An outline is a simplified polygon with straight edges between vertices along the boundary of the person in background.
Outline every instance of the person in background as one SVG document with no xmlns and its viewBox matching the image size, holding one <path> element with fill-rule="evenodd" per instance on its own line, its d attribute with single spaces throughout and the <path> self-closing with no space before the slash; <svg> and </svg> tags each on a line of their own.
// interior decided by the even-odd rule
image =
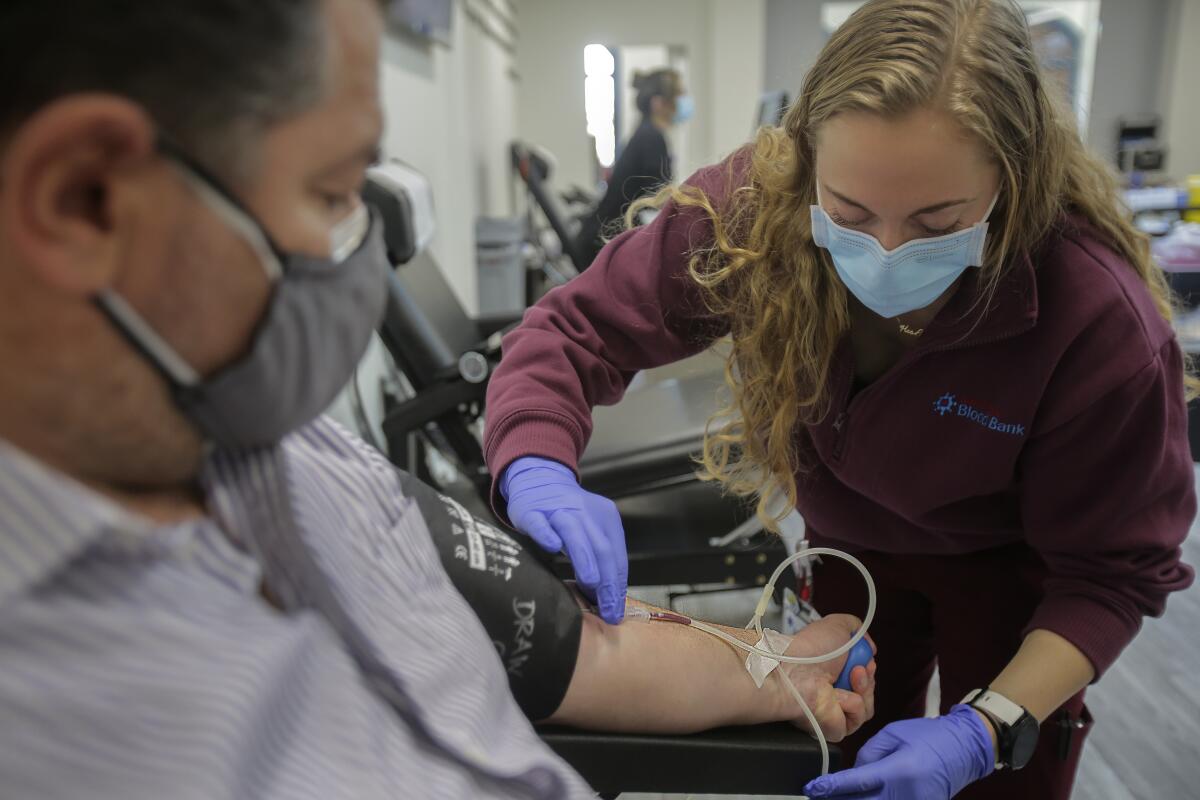
<svg viewBox="0 0 1200 800">
<path fill-rule="evenodd" d="M 679 71 L 665 68 L 646 73 L 635 72 L 631 86 L 637 93 L 636 106 L 642 116 L 640 124 L 623 149 L 614 166 L 605 193 L 592 213 L 584 217 L 577 239 L 577 247 L 586 264 L 590 264 L 603 246 L 606 239 L 621 230 L 626 210 L 635 200 L 652 195 L 664 185 L 671 182 L 673 175 L 672 159 L 666 133 L 672 126 L 688 122 L 694 111 L 692 97 L 685 92 Z"/>
<path fill-rule="evenodd" d="M 812 542 L 859 554 L 878 586 L 879 714 L 842 748 L 858 766 L 811 783 L 808 795 L 899 800 L 991 799 L 1066 800 L 1090 723 L 1083 692 L 1111 666 L 1142 625 L 1195 577 L 1180 550 L 1196 512 L 1195 479 L 1187 438 L 1186 400 L 1197 388 L 1173 331 L 1170 295 L 1145 241 L 1124 212 L 1109 168 L 1080 141 L 1071 112 L 1041 71 L 1021 5 L 1014 0 L 871 0 L 854 12 L 825 45 L 781 127 L 762 128 L 755 142 L 664 194 L 656 220 L 610 241 L 587 272 L 543 298 L 503 342 L 504 359 L 488 385 L 486 449 L 497 509 L 547 550 L 565 551 L 608 622 L 622 618 L 628 559 L 620 517 L 612 501 L 581 489 L 575 470 L 591 430 L 593 406 L 616 403 L 638 371 L 680 360 L 716 344 L 727 351 L 728 407 L 717 412 L 704 447 L 704 473 L 735 493 L 758 498 L 762 517 L 793 506 L 804 518 Z M 832 561 L 814 565 L 816 609 L 852 611 L 866 604 L 855 572 Z M 926 689 L 936 666 L 940 674 L 941 716 L 924 720 Z"/>
</svg>

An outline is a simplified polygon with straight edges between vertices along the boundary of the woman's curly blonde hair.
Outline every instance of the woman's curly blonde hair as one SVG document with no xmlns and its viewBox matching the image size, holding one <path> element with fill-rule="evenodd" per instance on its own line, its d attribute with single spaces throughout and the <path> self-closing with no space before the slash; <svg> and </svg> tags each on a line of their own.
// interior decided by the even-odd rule
<svg viewBox="0 0 1200 800">
<path fill-rule="evenodd" d="M 1001 189 L 991 222 L 980 279 L 980 306 L 985 309 L 1013 256 L 1031 253 L 1066 211 L 1085 216 L 1147 284 L 1164 318 L 1172 318 L 1170 294 L 1162 273 L 1151 262 L 1147 243 L 1122 210 L 1115 182 L 1108 168 L 1085 149 L 1070 117 L 1039 69 L 1024 15 L 1013 0 L 871 0 L 833 34 L 806 78 L 801 95 L 778 128 L 762 128 L 743 158 L 729 159 L 729 180 L 741 185 L 718 203 L 693 186 L 669 189 L 631 208 L 629 219 L 647 204 L 702 208 L 714 227 L 711 247 L 691 253 L 688 271 L 703 291 L 709 310 L 729 321 L 731 336 L 725 371 L 730 400 L 710 421 L 704 444 L 701 477 L 719 481 L 736 495 L 759 495 L 758 515 L 771 525 L 796 504 L 803 427 L 817 423 L 828 413 L 827 387 L 834 353 L 851 326 L 847 295 L 826 253 L 812 243 L 809 206 L 816 203 L 814 138 L 823 124 L 844 111 L 868 112 L 894 118 L 922 108 L 948 112 L 982 144 L 1000 170 Z M 1192 397 L 1200 383 L 1189 374 L 1186 385 Z"/>
</svg>

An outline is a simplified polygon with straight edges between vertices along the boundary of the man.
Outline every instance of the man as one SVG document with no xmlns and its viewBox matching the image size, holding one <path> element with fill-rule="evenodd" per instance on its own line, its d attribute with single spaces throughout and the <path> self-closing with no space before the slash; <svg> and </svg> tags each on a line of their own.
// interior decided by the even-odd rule
<svg viewBox="0 0 1200 800">
<path fill-rule="evenodd" d="M 606 627 L 592 616 L 564 613 L 563 589 L 536 588 L 560 610 L 567 653 L 515 660 L 533 639 L 517 641 L 505 662 L 438 558 L 446 537 L 471 534 L 511 548 L 515 542 L 468 519 L 329 422 L 312 420 L 345 381 L 379 316 L 383 251 L 357 195 L 383 126 L 376 79 L 380 16 L 372 0 L 212 0 L 176 4 L 147 0 L 8 0 L 0 9 L 0 60 L 8 77 L 0 126 L 0 771 L 5 797 L 587 797 L 587 786 L 541 744 L 507 688 L 506 674 L 538 669 L 555 690 L 526 697 L 532 716 L 597 728 L 687 731 L 724 723 L 800 718 L 779 680 L 755 690 L 736 652 L 689 628 L 648 623 Z M 871 715 L 874 666 L 855 669 L 855 693 L 832 689 L 841 661 L 785 669 L 835 741 Z M 844 642 L 858 622 L 833 616 L 792 641 L 791 654 L 825 652 Z"/>
</svg>

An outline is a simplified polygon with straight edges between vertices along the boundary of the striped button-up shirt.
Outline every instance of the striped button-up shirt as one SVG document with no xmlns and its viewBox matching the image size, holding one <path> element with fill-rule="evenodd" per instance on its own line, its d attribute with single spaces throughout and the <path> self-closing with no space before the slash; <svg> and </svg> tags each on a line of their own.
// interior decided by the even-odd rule
<svg viewBox="0 0 1200 800">
<path fill-rule="evenodd" d="M 0 442 L 0 798 L 459 798 L 553 798 L 593 796 L 581 779 L 542 744 L 509 693 L 503 668 L 484 629 L 446 576 L 416 504 L 402 495 L 396 471 L 373 450 L 323 419 L 269 451 L 211 457 L 201 474 L 209 515 L 188 523 L 157 527 Z M 261 599 L 264 581 L 281 601 L 283 612 Z"/>
</svg>

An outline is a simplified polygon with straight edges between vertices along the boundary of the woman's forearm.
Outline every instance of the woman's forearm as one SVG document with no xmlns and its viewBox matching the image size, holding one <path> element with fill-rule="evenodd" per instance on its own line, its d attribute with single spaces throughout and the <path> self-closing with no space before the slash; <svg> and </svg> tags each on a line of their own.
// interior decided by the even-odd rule
<svg viewBox="0 0 1200 800">
<path fill-rule="evenodd" d="M 1059 635 L 1039 628 L 1029 633 L 1017 654 L 991 684 L 991 689 L 1024 707 L 1041 722 L 1071 697 L 1087 686 L 1096 675 L 1091 663 L 1078 648 Z"/>
<path fill-rule="evenodd" d="M 1030 632 L 1016 655 L 991 684 L 989 688 L 1023 707 L 1041 723 L 1065 702 L 1090 683 L 1095 675 L 1094 667 L 1078 648 L 1059 635 L 1043 629 L 1038 629 Z M 985 715 L 981 714 L 996 744 L 996 732 Z"/>
</svg>

